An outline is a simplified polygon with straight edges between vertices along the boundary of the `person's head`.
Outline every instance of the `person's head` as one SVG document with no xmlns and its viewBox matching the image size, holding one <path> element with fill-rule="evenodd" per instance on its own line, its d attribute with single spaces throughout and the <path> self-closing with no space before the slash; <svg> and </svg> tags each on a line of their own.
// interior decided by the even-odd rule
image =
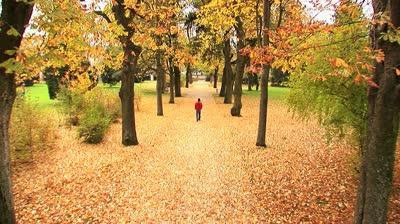
<svg viewBox="0 0 400 224">
<path fill-rule="evenodd" d="M 199 97 L 198 100 L 199 103 L 201 101 Z"/>
</svg>

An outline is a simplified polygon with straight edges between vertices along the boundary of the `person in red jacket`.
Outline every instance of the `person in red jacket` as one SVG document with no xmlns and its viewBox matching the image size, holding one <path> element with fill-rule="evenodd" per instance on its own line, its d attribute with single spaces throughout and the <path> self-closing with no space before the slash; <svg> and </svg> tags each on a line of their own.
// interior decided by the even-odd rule
<svg viewBox="0 0 400 224">
<path fill-rule="evenodd" d="M 200 121 L 201 117 L 201 111 L 203 106 L 201 101 L 199 97 L 198 100 L 195 104 L 196 116 L 196 120 L 199 121 Z"/>
</svg>

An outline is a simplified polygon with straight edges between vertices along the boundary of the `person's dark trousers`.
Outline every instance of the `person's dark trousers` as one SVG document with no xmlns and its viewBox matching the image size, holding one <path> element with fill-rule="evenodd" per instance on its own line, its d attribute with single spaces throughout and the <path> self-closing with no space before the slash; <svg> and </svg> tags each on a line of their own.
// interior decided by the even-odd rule
<svg viewBox="0 0 400 224">
<path fill-rule="evenodd" d="M 201 110 L 196 110 L 196 120 L 199 121 L 200 121 L 201 117 Z"/>
</svg>

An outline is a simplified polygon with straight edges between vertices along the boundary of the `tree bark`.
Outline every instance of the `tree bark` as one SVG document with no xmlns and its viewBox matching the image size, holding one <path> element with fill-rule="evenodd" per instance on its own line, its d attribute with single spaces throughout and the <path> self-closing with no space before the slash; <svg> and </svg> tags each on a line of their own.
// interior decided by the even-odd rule
<svg viewBox="0 0 400 224">
<path fill-rule="evenodd" d="M 164 75 L 162 65 L 162 53 L 159 49 L 156 53 L 156 60 L 157 78 L 157 82 L 156 86 L 157 94 L 157 116 L 163 116 L 163 106 L 162 101 L 163 83 L 163 77 Z"/>
<path fill-rule="evenodd" d="M 214 86 L 212 86 L 216 89 L 217 88 L 218 78 L 218 74 L 219 66 L 216 66 L 214 70 L 214 76 L 213 74 L 214 80 Z"/>
<path fill-rule="evenodd" d="M 224 99 L 224 103 L 226 104 L 230 104 L 232 103 L 233 83 L 233 72 L 231 64 L 231 51 L 230 38 L 227 38 L 224 42 L 224 52 L 225 73 L 226 83 Z"/>
<path fill-rule="evenodd" d="M 174 92 L 175 80 L 174 67 L 172 58 L 169 58 L 169 68 L 170 82 L 169 86 L 170 90 L 170 95 L 169 104 L 174 104 L 175 94 Z"/>
<path fill-rule="evenodd" d="M 186 67 L 186 78 L 185 82 L 186 80 L 185 87 L 188 88 L 189 88 L 190 81 L 191 71 L 191 65 L 189 62 Z"/>
<path fill-rule="evenodd" d="M 164 66 L 163 69 L 163 74 L 164 74 L 162 78 L 162 93 L 164 94 L 165 93 L 167 88 L 166 84 L 167 82 L 166 81 L 166 77 L 167 77 L 165 73 Z"/>
<path fill-rule="evenodd" d="M 256 145 L 259 146 L 266 147 L 266 140 L 265 142 L 266 137 L 267 117 L 268 95 L 268 82 L 270 69 L 270 65 L 263 65 L 263 70 L 261 78 L 261 91 L 260 104 L 259 115 L 258 132 Z M 267 31 L 270 27 L 271 15 L 271 4 L 270 0 L 264 0 L 263 9 L 263 29 Z M 263 46 L 266 47 L 269 45 L 269 36 L 267 32 L 264 32 L 263 39 Z"/>
<path fill-rule="evenodd" d="M 0 223 L 15 223 L 15 215 L 13 203 L 13 198 L 11 186 L 12 186 L 11 179 L 10 163 L 10 159 L 9 132 L 8 134 L 9 127 L 9 123 L 11 115 L 13 105 L 16 95 L 16 88 L 14 76 L 13 74 L 5 74 L 4 69 L 0 69 L 0 93 L 1 97 L 0 104 L 0 125 L 1 129 L 0 136 L 0 192 Z"/>
<path fill-rule="evenodd" d="M 141 52 L 141 48 L 135 45 L 128 39 L 127 42 L 124 54 L 124 65 L 121 80 L 121 86 L 119 94 L 121 100 L 122 112 L 122 144 L 126 146 L 135 145 L 139 145 L 136 132 L 135 118 L 134 101 L 134 85 L 135 69 L 137 65 L 137 61 L 139 56 Z"/>
<path fill-rule="evenodd" d="M 250 73 L 247 74 L 248 80 L 248 91 L 252 91 L 253 79 L 253 75 Z"/>
<path fill-rule="evenodd" d="M 231 115 L 233 116 L 237 116 L 237 117 L 241 116 L 241 112 L 242 104 L 241 100 L 242 96 L 242 89 L 243 77 L 245 66 L 245 56 L 241 55 L 241 51 L 244 47 L 244 41 L 245 35 L 243 27 L 243 23 L 240 17 L 236 17 L 236 23 L 237 21 L 236 27 L 235 25 L 238 40 L 237 47 L 237 57 L 236 74 L 235 78 L 234 95 L 234 101 L 233 106 L 231 109 Z"/>
<path fill-rule="evenodd" d="M 179 67 L 175 65 L 173 68 L 174 72 L 174 77 L 175 75 L 174 79 L 175 83 L 174 81 L 175 87 L 175 97 L 182 97 L 181 90 L 181 74 L 180 69 Z"/>
<path fill-rule="evenodd" d="M 10 164 L 9 123 L 16 94 L 15 73 L 8 74 L 4 68 L 0 68 L 0 152 L 0 223 L 9 224 L 16 223 L 13 198 Z M 22 1 L 10 0 L 2 0 L 2 6 L 1 19 L 2 23 L 0 31 L 0 63 L 16 58 L 16 54 L 6 54 L 7 49 L 9 51 L 19 49 L 25 29 L 31 17 L 33 8 L 33 4 L 27 4 Z M 11 27 L 16 30 L 19 34 L 18 36 L 8 35 L 7 32 Z"/>
<path fill-rule="evenodd" d="M 226 92 L 226 69 L 224 66 L 223 70 L 223 74 L 221 83 L 221 87 L 219 95 L 220 97 L 224 97 Z"/>
<path fill-rule="evenodd" d="M 360 224 L 379 223 L 387 223 L 388 202 L 392 185 L 396 145 L 399 125 L 400 97 L 400 82 L 395 71 L 395 67 L 400 68 L 400 47 L 399 43 L 392 43 L 381 38 L 382 34 L 388 31 L 388 24 L 378 24 L 372 26 L 371 35 L 374 49 L 383 51 L 385 55 L 384 62 L 376 64 L 373 80 L 379 85 L 379 89 L 370 85 L 368 92 L 368 114 L 367 135 L 362 154 L 362 158 L 360 179 L 354 223 Z M 378 18 L 380 14 L 389 13 L 391 22 L 396 29 L 400 26 L 400 0 L 373 0 L 374 13 L 374 17 Z"/>
</svg>

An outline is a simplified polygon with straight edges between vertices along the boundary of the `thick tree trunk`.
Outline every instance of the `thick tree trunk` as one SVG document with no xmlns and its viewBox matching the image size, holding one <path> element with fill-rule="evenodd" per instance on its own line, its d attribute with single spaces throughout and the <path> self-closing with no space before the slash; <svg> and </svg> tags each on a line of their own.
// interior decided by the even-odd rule
<svg viewBox="0 0 400 224">
<path fill-rule="evenodd" d="M 230 38 L 228 38 L 228 39 L 224 41 L 224 53 L 225 73 L 226 83 L 224 99 L 224 103 L 226 104 L 230 104 L 232 103 L 233 83 L 233 72 L 231 64 L 231 51 Z"/>
<path fill-rule="evenodd" d="M 178 66 L 174 66 L 174 74 L 175 78 L 174 82 L 175 86 L 175 97 L 182 97 L 181 90 L 181 75 L 180 68 Z"/>
<path fill-rule="evenodd" d="M 268 95 L 268 82 L 269 78 L 270 66 L 268 65 L 263 65 L 263 70 L 261 78 L 261 91 L 260 104 L 259 117 L 258 132 L 256 145 L 259 146 L 266 147 L 266 140 L 265 142 L 266 137 L 267 117 Z M 264 30 L 268 30 L 270 26 L 271 14 L 271 4 L 270 0 L 264 0 L 263 9 L 263 26 Z M 264 32 L 263 39 L 263 46 L 269 46 L 269 36 L 267 32 Z"/>
<path fill-rule="evenodd" d="M 234 101 L 233 106 L 231 109 L 231 115 L 234 116 L 241 116 L 241 112 L 242 104 L 241 100 L 242 96 L 242 89 L 243 77 L 245 66 L 245 56 L 241 55 L 241 51 L 244 47 L 244 41 L 245 35 L 243 27 L 243 23 L 240 17 L 236 17 L 236 31 L 238 39 L 237 48 L 237 57 L 236 74 L 235 78 L 234 95 Z"/>
<path fill-rule="evenodd" d="M 186 78 L 185 82 L 186 80 L 185 87 L 188 88 L 189 88 L 190 81 L 191 71 L 191 65 L 192 64 L 188 63 L 186 69 Z"/>
<path fill-rule="evenodd" d="M 219 66 L 216 66 L 214 70 L 213 80 L 214 82 L 214 86 L 212 86 L 216 89 L 217 88 L 218 78 L 218 74 Z"/>
<path fill-rule="evenodd" d="M 9 123 L 12 109 L 13 105 L 16 95 L 16 87 L 15 82 L 14 75 L 9 74 L 5 74 L 4 69 L 0 69 L 0 94 L 1 98 L 0 103 L 0 125 L 1 129 L 0 136 L 0 192 L 0 223 L 15 223 L 15 215 L 13 205 L 13 199 L 11 187 L 10 157 L 9 155 L 10 151 L 8 129 L 9 131 Z"/>
<path fill-rule="evenodd" d="M 372 37 L 375 49 L 383 50 L 385 57 L 384 62 L 376 65 L 374 80 L 379 86 L 379 88 L 369 87 L 368 100 L 368 124 L 366 141 L 362 155 L 362 160 L 360 180 L 355 217 L 355 223 L 359 224 L 386 223 L 387 221 L 388 202 L 392 186 L 396 144 L 398 134 L 399 122 L 400 100 L 400 82 L 396 74 L 395 67 L 400 68 L 400 47 L 399 43 L 393 43 L 385 41 L 381 38 L 382 33 L 387 32 L 388 24 L 376 24 L 372 29 Z M 384 12 L 389 11 L 391 22 L 397 29 L 400 25 L 400 0 L 392 0 L 390 1 L 380 0 L 373 1 L 374 11 L 374 15 L 378 16 Z"/>
<path fill-rule="evenodd" d="M 138 58 L 141 52 L 141 48 L 135 45 L 128 37 L 125 45 L 124 59 L 124 63 L 122 75 L 121 80 L 121 86 L 119 94 L 121 100 L 122 112 L 122 144 L 126 146 L 134 145 L 138 145 L 138 141 L 136 131 L 135 121 L 134 98 L 134 80 L 137 64 Z"/>
<path fill-rule="evenodd" d="M 122 120 L 122 144 L 126 146 L 134 145 L 138 145 L 138 141 L 136 132 L 134 102 L 134 79 L 137 72 L 137 62 L 142 50 L 140 46 L 135 45 L 132 40 L 135 33 L 135 29 L 130 24 L 134 18 L 132 14 L 128 15 L 124 0 L 120 0 L 113 4 L 112 10 L 118 24 L 124 28 L 127 34 L 119 37 L 121 43 L 124 51 L 124 57 L 122 69 L 121 86 L 119 94 L 121 100 Z"/>
<path fill-rule="evenodd" d="M 224 97 L 226 92 L 226 69 L 224 66 L 223 70 L 223 74 L 221 82 L 221 87 L 219 95 L 220 97 Z"/>
<path fill-rule="evenodd" d="M 12 224 L 16 222 L 14 208 L 13 200 L 9 152 L 10 154 L 9 135 L 9 125 L 12 109 L 16 94 L 15 74 L 6 74 L 5 68 L 0 68 L 0 150 L 0 223 L 5 224 Z M 26 4 L 22 1 L 10 0 L 2 1 L 2 6 L 1 19 L 2 23 L 0 31 L 0 63 L 16 58 L 16 54 L 6 54 L 6 51 L 10 51 L 18 49 L 20 46 L 24 32 L 32 14 L 33 4 Z M 7 32 L 11 27 L 18 31 L 19 35 L 8 35 Z"/>
<path fill-rule="evenodd" d="M 157 116 L 163 116 L 163 106 L 162 101 L 163 83 L 163 77 L 164 75 L 162 65 L 162 53 L 159 49 L 156 54 L 156 60 L 157 78 L 157 83 L 156 87 L 157 93 Z"/>
</svg>

